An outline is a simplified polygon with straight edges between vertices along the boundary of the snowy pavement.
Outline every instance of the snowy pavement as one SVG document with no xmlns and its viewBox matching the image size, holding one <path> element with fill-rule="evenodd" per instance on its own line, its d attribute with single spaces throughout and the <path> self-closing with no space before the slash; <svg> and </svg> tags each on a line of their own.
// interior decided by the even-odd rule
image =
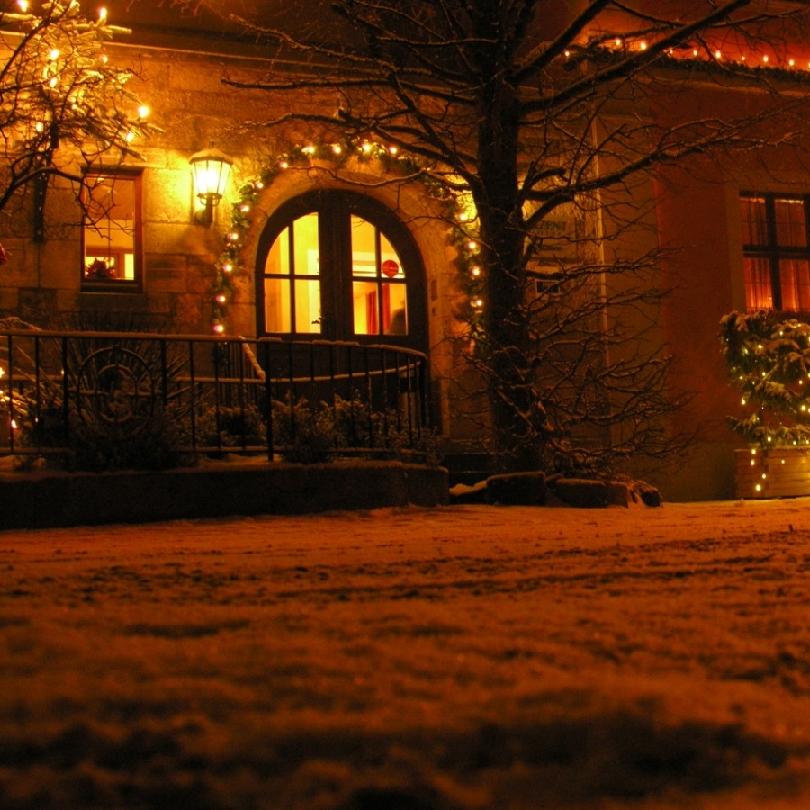
<svg viewBox="0 0 810 810">
<path fill-rule="evenodd" d="M 401 510 L 0 533 L 0 808 L 125 808 L 423 810 L 542 808 L 810 809 L 810 499 L 666 505 L 660 509 L 587 510 L 475 506 Z"/>
</svg>

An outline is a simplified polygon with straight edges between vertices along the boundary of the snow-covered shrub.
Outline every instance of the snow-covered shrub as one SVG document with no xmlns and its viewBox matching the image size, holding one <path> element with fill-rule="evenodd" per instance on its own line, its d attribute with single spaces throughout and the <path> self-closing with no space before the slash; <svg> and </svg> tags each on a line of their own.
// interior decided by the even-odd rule
<svg viewBox="0 0 810 810">
<path fill-rule="evenodd" d="M 810 444 L 810 325 L 796 317 L 787 318 L 777 313 L 761 311 L 746 314 L 733 311 L 721 319 L 721 331 L 724 355 L 733 381 L 741 391 L 741 407 L 746 410 L 743 417 L 728 417 L 731 428 L 751 443 L 764 447 L 779 446 L 797 446 Z"/>
</svg>

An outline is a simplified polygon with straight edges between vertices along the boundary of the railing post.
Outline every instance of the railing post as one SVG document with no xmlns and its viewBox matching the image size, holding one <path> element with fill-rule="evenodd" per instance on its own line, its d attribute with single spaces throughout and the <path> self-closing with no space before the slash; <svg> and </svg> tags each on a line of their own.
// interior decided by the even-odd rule
<svg viewBox="0 0 810 810">
<path fill-rule="evenodd" d="M 218 452 L 222 452 L 221 422 L 220 403 L 220 362 L 221 344 L 215 342 L 213 356 L 214 386 L 215 418 L 215 426 L 217 437 L 217 444 Z"/>
<path fill-rule="evenodd" d="M 191 444 L 193 453 L 197 455 L 196 413 L 197 406 L 196 397 L 196 380 L 194 350 L 194 340 L 188 340 L 188 359 L 190 383 L 190 409 Z"/>
<path fill-rule="evenodd" d="M 62 417 L 64 429 L 64 435 L 67 443 L 70 439 L 69 399 L 69 363 L 68 340 L 68 336 L 62 336 L 61 343 L 62 383 Z"/>
<path fill-rule="evenodd" d="M 13 337 L 7 335 L 8 367 L 9 365 L 7 376 L 8 383 L 9 423 L 8 427 L 9 433 L 9 448 L 11 453 L 15 454 L 15 433 L 16 427 L 13 382 L 14 380 L 14 355 L 13 357 L 14 346 Z"/>
<path fill-rule="evenodd" d="M 363 363 L 365 379 L 365 384 L 367 400 L 368 424 L 369 448 L 374 448 L 374 442 L 373 409 L 374 408 L 372 383 L 371 379 L 369 366 L 368 347 L 364 345 L 363 350 Z"/>
<path fill-rule="evenodd" d="M 272 387 L 272 371 L 270 359 L 270 346 L 269 342 L 263 342 L 261 346 L 264 356 L 264 361 L 263 365 L 265 373 L 265 414 L 266 434 L 267 456 L 269 462 L 273 462 L 275 453 L 274 446 L 274 425 L 273 410 Z"/>
</svg>

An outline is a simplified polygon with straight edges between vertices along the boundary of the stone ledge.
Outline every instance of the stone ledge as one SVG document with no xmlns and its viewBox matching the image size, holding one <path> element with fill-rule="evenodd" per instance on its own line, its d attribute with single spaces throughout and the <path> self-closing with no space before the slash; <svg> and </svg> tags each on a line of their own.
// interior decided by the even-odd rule
<svg viewBox="0 0 810 810">
<path fill-rule="evenodd" d="M 448 502 L 447 470 L 397 462 L 338 462 L 329 464 L 247 464 L 231 463 L 159 472 L 68 473 L 45 472 L 0 474 L 0 529 L 57 527 L 114 523 L 137 523 L 173 519 L 265 514 L 304 514 L 331 510 L 362 509 L 409 505 L 434 506 Z"/>
</svg>

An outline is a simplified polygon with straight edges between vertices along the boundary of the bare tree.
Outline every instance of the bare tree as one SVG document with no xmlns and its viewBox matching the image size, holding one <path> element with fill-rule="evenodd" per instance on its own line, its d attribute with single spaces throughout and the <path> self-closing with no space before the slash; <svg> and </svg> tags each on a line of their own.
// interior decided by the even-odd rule
<svg viewBox="0 0 810 810">
<path fill-rule="evenodd" d="M 115 34 L 127 30 L 110 25 L 103 11 L 97 20 L 89 20 L 81 13 L 79 3 L 74 0 L 59 0 L 43 3 L 39 12 L 29 10 L 28 0 L 19 0 L 17 12 L 0 11 L 0 133 L 3 147 L 0 162 L 0 211 L 4 210 L 17 193 L 28 187 L 34 190 L 36 208 L 41 210 L 49 178 L 60 176 L 74 184 L 78 194 L 82 180 L 82 168 L 106 158 L 116 161 L 127 155 L 135 155 L 133 140 L 150 128 L 145 119 L 149 113 L 126 87 L 131 72 L 112 63 L 104 52 L 104 45 Z"/>
<path fill-rule="evenodd" d="M 721 54 L 717 41 L 744 43 L 787 34 L 808 10 L 793 4 L 758 3 L 754 0 L 686 0 L 654 3 L 643 0 L 406 0 L 335 0 L 328 5 L 338 23 L 318 22 L 303 32 L 243 21 L 278 60 L 265 82 L 228 82 L 278 95 L 311 92 L 338 102 L 335 111 L 288 113 L 262 124 L 276 126 L 303 121 L 311 126 L 380 140 L 418 157 L 434 182 L 475 202 L 475 216 L 460 225 L 475 245 L 476 276 L 469 279 L 470 360 L 487 381 L 492 447 L 505 469 L 598 468 L 643 450 L 657 456 L 672 445 L 661 419 L 674 404 L 665 394 L 667 359 L 644 334 L 654 318 L 655 292 L 639 277 L 656 264 L 655 254 L 618 259 L 604 250 L 605 239 L 617 239 L 637 220 L 633 185 L 661 166 L 724 150 L 758 148 L 774 142 L 763 125 L 777 115 L 791 115 L 804 103 L 800 93 L 783 99 L 775 88 L 790 75 L 768 74 Z M 760 86 L 759 101 L 740 110 L 675 114 L 673 100 L 688 81 L 729 87 Z M 578 223 L 571 234 L 550 234 L 548 225 L 561 217 Z M 566 241 L 577 259 L 554 253 Z M 642 315 L 625 321 L 621 309 Z M 608 219 L 610 228 L 593 224 Z"/>
</svg>

